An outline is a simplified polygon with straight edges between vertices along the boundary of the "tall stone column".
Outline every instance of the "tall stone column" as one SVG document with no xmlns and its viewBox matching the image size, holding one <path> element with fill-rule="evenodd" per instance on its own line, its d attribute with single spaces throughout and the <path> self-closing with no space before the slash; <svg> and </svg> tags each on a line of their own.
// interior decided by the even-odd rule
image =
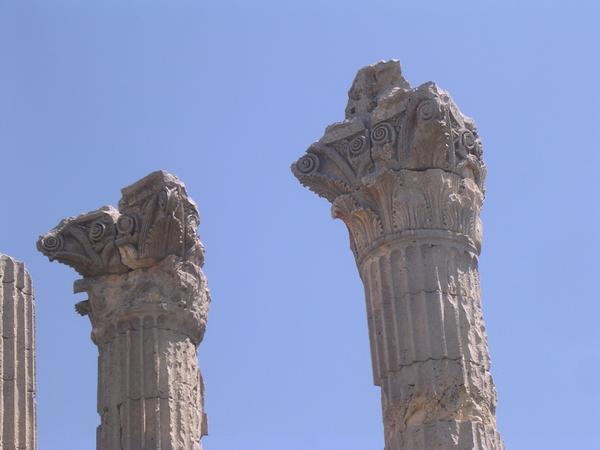
<svg viewBox="0 0 600 450">
<path fill-rule="evenodd" d="M 98 412 L 102 420 L 97 432 L 97 448 L 101 450 L 161 450 L 200 449 L 200 438 L 207 433 L 203 402 L 204 388 L 197 360 L 197 348 L 204 334 L 210 297 L 203 271 L 204 251 L 196 233 L 200 218 L 196 205 L 188 196 L 182 181 L 160 170 L 123 189 L 118 211 L 110 206 L 65 220 L 38 240 L 38 249 L 48 257 L 73 267 L 84 277 L 75 282 L 75 292 L 87 292 L 89 299 L 75 305 L 80 314 L 89 316 L 92 326 L 91 338 L 98 347 Z"/>
<path fill-rule="evenodd" d="M 1 331 L 0 354 L 0 443 L 0 450 L 37 450 L 36 428 L 35 379 L 35 323 L 34 296 L 31 279 L 23 263 L 0 253 L 0 327 Z"/>
<path fill-rule="evenodd" d="M 484 323 L 481 310 L 478 265 L 482 234 L 479 214 L 483 199 L 485 169 L 482 159 L 482 147 L 473 121 L 462 114 L 447 93 L 431 82 L 412 89 L 402 76 L 397 60 L 366 67 L 359 71 L 350 90 L 345 121 L 328 126 L 324 135 L 291 168 L 302 184 L 331 202 L 333 216 L 344 221 L 349 231 L 350 243 L 365 290 L 374 380 L 381 388 L 386 450 L 431 449 L 502 449 L 503 445 L 496 428 L 495 416 L 496 394 L 490 371 L 490 361 Z"/>
</svg>

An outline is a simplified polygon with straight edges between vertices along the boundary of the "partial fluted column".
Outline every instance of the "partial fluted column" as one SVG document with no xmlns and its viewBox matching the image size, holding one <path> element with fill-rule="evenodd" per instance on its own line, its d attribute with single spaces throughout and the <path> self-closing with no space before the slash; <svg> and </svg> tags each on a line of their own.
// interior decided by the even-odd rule
<svg viewBox="0 0 600 450">
<path fill-rule="evenodd" d="M 73 266 L 84 278 L 75 282 L 75 292 L 87 292 L 89 299 L 75 305 L 78 312 L 89 317 L 92 324 L 92 339 L 98 347 L 98 411 L 102 421 L 97 432 L 97 449 L 102 450 L 155 450 L 201 449 L 200 440 L 207 432 L 203 401 L 204 387 L 197 361 L 197 349 L 204 334 L 210 298 L 205 277 L 201 269 L 203 262 L 203 248 L 196 234 L 199 218 L 196 206 L 187 195 L 184 185 L 175 176 L 162 172 L 154 172 L 136 183 L 123 189 L 118 211 L 110 207 L 65 220 L 39 240 L 38 248 L 49 257 Z"/>
<path fill-rule="evenodd" d="M 37 450 L 36 428 L 35 379 L 35 323 L 34 296 L 31 279 L 23 263 L 0 253 L 0 322 L 1 332 L 0 361 L 0 427 L 0 450 Z"/>
<path fill-rule="evenodd" d="M 496 393 L 491 376 L 487 341 L 481 309 L 478 266 L 481 238 L 480 209 L 482 204 L 485 169 L 481 158 L 482 148 L 473 122 L 462 115 L 447 93 L 431 83 L 412 89 L 402 76 L 398 62 L 390 60 L 359 70 L 350 92 L 345 121 L 328 127 L 324 137 L 310 147 L 306 155 L 293 165 L 293 172 L 303 184 L 332 203 L 333 216 L 342 219 L 348 227 L 351 245 L 364 286 L 375 384 L 381 386 L 386 450 L 431 449 L 503 449 L 495 422 Z"/>
</svg>

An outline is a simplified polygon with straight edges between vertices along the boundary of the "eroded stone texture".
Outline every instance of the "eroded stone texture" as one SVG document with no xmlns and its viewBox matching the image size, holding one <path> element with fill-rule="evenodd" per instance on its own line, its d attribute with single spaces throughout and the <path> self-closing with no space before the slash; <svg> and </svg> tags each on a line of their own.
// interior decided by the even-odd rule
<svg viewBox="0 0 600 450">
<path fill-rule="evenodd" d="M 196 233 L 200 216 L 194 202 L 188 197 L 183 183 L 173 175 L 158 171 L 123 189 L 118 211 L 109 205 L 95 211 L 61 221 L 59 225 L 38 240 L 38 249 L 51 259 L 67 264 L 79 272 L 84 278 L 75 282 L 75 292 L 87 292 L 89 299 L 75 305 L 80 314 L 89 316 L 92 324 L 92 339 L 99 349 L 98 412 L 102 420 L 97 433 L 97 448 L 103 450 L 200 449 L 200 438 L 207 433 L 203 402 L 203 382 L 197 362 L 197 348 L 204 335 L 210 298 L 205 277 L 201 269 L 204 261 L 204 250 Z"/>
<path fill-rule="evenodd" d="M 305 155 L 292 165 L 292 171 L 302 184 L 332 202 L 332 216 L 342 219 L 348 227 L 351 245 L 365 289 L 374 378 L 375 384 L 381 386 L 386 450 L 431 449 L 504 449 L 495 424 L 496 391 L 491 376 L 486 333 L 481 311 L 478 262 L 482 236 L 479 214 L 482 203 L 485 168 L 482 159 L 482 146 L 473 121 L 462 114 L 447 93 L 431 82 L 412 89 L 402 76 L 398 61 L 387 61 L 359 70 L 350 91 L 345 121 L 328 126 L 324 136 L 310 147 Z"/>
<path fill-rule="evenodd" d="M 0 254 L 0 325 L 1 329 L 0 356 L 0 444 L 0 450 L 37 450 L 36 428 L 35 379 L 35 323 L 34 296 L 31 279 L 23 264 L 6 255 Z"/>
</svg>

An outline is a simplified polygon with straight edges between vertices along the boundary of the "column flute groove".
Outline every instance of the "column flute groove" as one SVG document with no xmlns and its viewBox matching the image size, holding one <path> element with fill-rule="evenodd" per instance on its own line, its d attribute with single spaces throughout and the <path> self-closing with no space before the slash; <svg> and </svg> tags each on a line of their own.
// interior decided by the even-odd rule
<svg viewBox="0 0 600 450">
<path fill-rule="evenodd" d="M 332 216 L 344 221 L 349 231 L 350 243 L 365 290 L 374 382 L 381 387 L 385 450 L 431 449 L 435 448 L 502 450 L 504 446 L 496 429 L 495 413 L 496 393 L 490 372 L 488 348 L 481 308 L 477 262 L 482 240 L 480 214 L 484 193 L 485 166 L 482 159 L 482 145 L 473 121 L 462 114 L 448 94 L 431 82 L 412 89 L 402 76 L 398 61 L 387 61 L 359 70 L 350 90 L 345 120 L 329 126 L 321 139 L 310 146 L 305 155 L 292 165 L 292 171 L 302 184 L 332 203 Z"/>
</svg>

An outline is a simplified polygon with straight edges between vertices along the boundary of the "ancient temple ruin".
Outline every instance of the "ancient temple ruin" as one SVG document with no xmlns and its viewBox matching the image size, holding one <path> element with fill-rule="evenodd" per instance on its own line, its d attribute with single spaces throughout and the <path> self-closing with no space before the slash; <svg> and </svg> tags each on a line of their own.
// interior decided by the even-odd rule
<svg viewBox="0 0 600 450">
<path fill-rule="evenodd" d="M 200 450 L 200 439 L 207 431 L 206 416 L 204 412 L 204 387 L 197 361 L 197 350 L 205 330 L 210 297 L 202 267 L 204 262 L 204 249 L 196 234 L 200 216 L 196 205 L 188 196 L 184 184 L 173 175 L 158 171 L 123 189 L 118 211 L 110 205 L 76 217 L 66 218 L 38 240 L 38 249 L 49 258 L 71 266 L 83 277 L 74 284 L 74 292 L 86 292 L 90 298 L 75 305 L 78 312 L 89 317 L 92 325 L 91 338 L 98 348 L 98 412 L 102 421 L 97 431 L 97 446 L 98 450 L 181 449 Z"/>
<path fill-rule="evenodd" d="M 325 133 L 291 168 L 302 184 L 332 203 L 332 215 L 344 221 L 349 231 L 350 243 L 365 291 L 374 381 L 381 389 L 386 450 L 477 449 L 503 449 L 503 444 L 497 431 L 495 417 L 496 394 L 490 371 L 490 360 L 481 308 L 478 262 L 482 238 L 480 214 L 484 193 L 485 167 L 482 158 L 482 146 L 473 121 L 463 115 L 447 93 L 431 82 L 412 89 L 402 75 L 397 60 L 366 67 L 359 71 L 350 90 L 345 121 L 328 126 Z"/>
<path fill-rule="evenodd" d="M 0 324 L 1 330 L 0 355 L 0 371 L 2 375 L 0 379 L 0 450 L 37 450 L 35 389 L 35 324 L 34 295 L 30 276 L 23 263 L 0 253 Z"/>
</svg>

